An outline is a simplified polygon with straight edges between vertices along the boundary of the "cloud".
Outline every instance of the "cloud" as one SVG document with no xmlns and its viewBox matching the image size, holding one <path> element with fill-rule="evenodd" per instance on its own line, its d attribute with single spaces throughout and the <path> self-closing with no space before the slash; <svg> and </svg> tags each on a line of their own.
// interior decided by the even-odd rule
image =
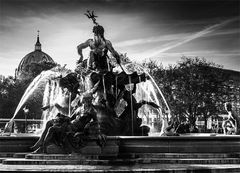
<svg viewBox="0 0 240 173">
<path fill-rule="evenodd" d="M 214 32 L 215 30 L 220 28 L 228 24 L 240 20 L 238 19 L 240 18 L 237 17 L 229 19 L 217 24 L 215 24 L 204 29 L 194 34 L 190 35 L 183 39 L 178 42 L 174 43 L 168 43 L 161 47 L 164 47 L 156 51 L 149 55 L 151 57 L 158 55 L 160 53 L 162 53 L 179 46 L 191 41 L 198 38 L 205 36 L 207 34 Z"/>
<path fill-rule="evenodd" d="M 169 41 L 175 41 L 180 40 L 189 36 L 189 33 L 179 33 L 177 34 L 172 34 L 160 36 L 155 37 L 151 37 L 138 39 L 129 40 L 116 43 L 115 46 L 118 47 L 136 46 L 138 45 L 151 43 L 155 43 Z M 239 29 L 229 29 L 231 30 L 227 30 L 211 33 L 213 32 L 210 32 L 207 34 L 202 35 L 201 37 L 219 36 L 222 35 L 235 34 L 240 33 Z"/>
<path fill-rule="evenodd" d="M 117 43 L 117 44 L 114 45 L 118 47 L 135 46 L 141 44 L 153 43 L 167 41 L 179 40 L 177 39 L 185 37 L 189 34 L 183 33 L 179 34 L 172 34 L 166 35 L 155 37 L 143 38 L 139 39 L 129 40 Z"/>
</svg>

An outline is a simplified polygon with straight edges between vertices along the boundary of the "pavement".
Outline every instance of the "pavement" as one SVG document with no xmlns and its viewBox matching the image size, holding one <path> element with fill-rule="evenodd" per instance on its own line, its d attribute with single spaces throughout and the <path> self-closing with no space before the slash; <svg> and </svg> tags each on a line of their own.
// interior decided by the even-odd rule
<svg viewBox="0 0 240 173">
<path fill-rule="evenodd" d="M 240 173 L 240 165 L 238 164 L 219 164 L 215 165 L 187 164 L 147 164 L 121 165 L 108 166 L 96 165 L 6 165 L 0 164 L 0 172 L 19 172 L 17 173 L 26 172 L 42 173 L 49 172 L 66 172 L 73 173 L 80 172 L 78 173 L 93 172 L 95 173 L 100 172 L 140 172 L 156 172 L 163 173 L 161 172 L 168 173 L 229 173 Z"/>
</svg>

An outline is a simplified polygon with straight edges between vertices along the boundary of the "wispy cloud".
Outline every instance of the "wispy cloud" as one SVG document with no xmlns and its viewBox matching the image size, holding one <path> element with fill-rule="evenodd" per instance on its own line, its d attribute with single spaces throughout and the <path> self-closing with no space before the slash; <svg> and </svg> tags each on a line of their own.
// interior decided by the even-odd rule
<svg viewBox="0 0 240 173">
<path fill-rule="evenodd" d="M 207 34 L 214 32 L 215 30 L 220 28 L 228 24 L 239 20 L 239 18 L 238 17 L 234 17 L 236 18 L 229 19 L 217 24 L 215 24 L 204 29 L 194 34 L 190 35 L 183 39 L 177 42 L 173 43 L 169 43 L 164 45 L 158 50 L 149 55 L 151 57 L 158 55 L 160 53 L 162 53 L 179 46 L 189 42 L 195 39 L 205 36 Z"/>
<path fill-rule="evenodd" d="M 141 44 L 153 43 L 166 41 L 170 41 L 179 40 L 179 38 L 183 38 L 189 35 L 186 33 L 181 33 L 179 34 L 171 34 L 162 36 L 154 37 L 145 38 L 130 40 L 120 42 L 114 45 L 118 47 L 135 46 Z"/>
<path fill-rule="evenodd" d="M 118 47 L 136 46 L 138 45 L 151 43 L 155 43 L 169 41 L 175 41 L 184 39 L 189 36 L 189 35 L 193 33 L 177 33 L 179 34 L 172 34 L 160 36 L 155 37 L 151 37 L 138 39 L 129 40 L 116 43 L 115 46 Z M 212 32 L 212 31 L 205 34 L 202 34 L 201 37 L 219 36 L 222 35 L 235 34 L 239 33 L 240 35 L 240 30 L 238 29 L 229 29 L 231 30 L 227 30 L 216 32 Z M 195 35 L 197 33 L 195 33 L 192 35 Z"/>
</svg>

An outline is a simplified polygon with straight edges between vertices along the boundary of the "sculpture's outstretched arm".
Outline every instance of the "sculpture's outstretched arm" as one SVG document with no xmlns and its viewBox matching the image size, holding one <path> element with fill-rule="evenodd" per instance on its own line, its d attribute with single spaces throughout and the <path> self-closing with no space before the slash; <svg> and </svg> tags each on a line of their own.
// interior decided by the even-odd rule
<svg viewBox="0 0 240 173">
<path fill-rule="evenodd" d="M 118 64 L 120 64 L 120 57 L 118 53 L 116 52 L 111 43 L 108 39 L 107 42 L 106 40 L 108 50 L 109 50 L 116 59 Z"/>
<path fill-rule="evenodd" d="M 80 56 L 79 60 L 77 61 L 77 65 L 78 64 L 83 61 L 83 57 L 82 50 L 88 47 L 90 43 L 90 39 L 86 41 L 85 42 L 78 45 L 77 48 L 78 53 Z"/>
</svg>

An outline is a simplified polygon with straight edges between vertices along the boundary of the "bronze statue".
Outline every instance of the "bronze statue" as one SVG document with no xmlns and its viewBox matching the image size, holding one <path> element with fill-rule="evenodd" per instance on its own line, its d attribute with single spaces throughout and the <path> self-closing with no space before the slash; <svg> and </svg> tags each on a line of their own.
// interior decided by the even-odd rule
<svg viewBox="0 0 240 173">
<path fill-rule="evenodd" d="M 108 56 L 107 54 L 109 50 L 115 58 L 116 58 L 118 63 L 120 64 L 120 59 L 119 55 L 115 50 L 109 40 L 105 39 L 104 34 L 104 30 L 103 26 L 102 26 L 97 23 L 96 24 L 96 19 L 93 10 L 91 14 L 88 10 L 88 14 L 84 14 L 89 17 L 88 18 L 92 19 L 95 25 L 93 28 L 93 32 L 94 34 L 93 39 L 89 39 L 82 43 L 77 46 L 78 53 L 80 56 L 79 60 L 78 60 L 77 64 L 81 63 L 83 61 L 83 57 L 82 50 L 88 47 L 91 49 L 87 65 L 88 69 L 93 70 L 99 72 L 103 72 L 110 71 L 111 69 L 110 65 L 108 62 Z"/>
<path fill-rule="evenodd" d="M 106 139 L 105 135 L 111 136 L 118 135 L 142 135 L 147 136 L 150 128 L 142 125 L 142 119 L 138 115 L 138 110 L 142 105 L 147 104 L 157 109 L 160 107 L 152 102 L 143 101 L 137 102 L 133 94 L 136 92 L 136 84 L 149 80 L 144 73 L 140 74 L 136 72 L 130 73 L 127 74 L 123 69 L 121 73 L 113 72 L 107 54 L 109 50 L 116 59 L 118 64 L 121 65 L 119 55 L 114 49 L 110 41 L 105 39 L 104 34 L 104 28 L 96 22 L 96 15 L 92 12 L 88 11 L 85 15 L 92 20 L 95 26 L 93 28 L 94 38 L 86 41 L 78 46 L 78 51 L 80 58 L 77 64 L 80 68 L 74 72 L 60 78 L 59 85 L 60 87 L 65 88 L 71 93 L 72 99 L 71 117 L 62 114 L 58 114 L 55 119 L 48 121 L 46 127 L 37 143 L 31 148 L 37 150 L 33 153 L 45 152 L 48 145 L 53 143 L 63 148 L 67 152 L 73 152 L 84 146 L 86 141 L 90 138 L 96 138 L 99 146 L 103 147 L 106 143 Z M 117 115 L 115 108 L 121 98 L 126 101 L 127 105 L 120 116 Z M 82 50 L 88 47 L 90 48 L 90 55 L 86 63 L 83 59 Z M 125 87 L 129 85 L 134 85 L 133 90 L 128 91 Z M 83 70 L 90 71 L 87 76 Z M 47 105 L 44 109 L 48 109 Z M 60 109 L 58 105 L 55 106 Z"/>
</svg>

